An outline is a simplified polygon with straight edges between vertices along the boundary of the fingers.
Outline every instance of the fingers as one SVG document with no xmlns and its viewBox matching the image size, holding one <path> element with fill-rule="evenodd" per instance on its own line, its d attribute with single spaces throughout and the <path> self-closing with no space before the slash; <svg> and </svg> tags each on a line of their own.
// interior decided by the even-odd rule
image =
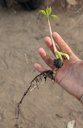
<svg viewBox="0 0 83 128">
<path fill-rule="evenodd" d="M 37 71 L 41 73 L 42 72 L 48 70 L 48 69 L 43 68 L 40 64 L 36 63 L 35 62 L 34 66 Z"/>
<path fill-rule="evenodd" d="M 49 56 L 45 51 L 43 48 L 41 48 L 38 50 L 39 54 L 47 65 L 51 68 L 53 69 L 51 70 L 55 69 L 55 65 L 54 67 L 53 62 L 52 60 Z"/>
<path fill-rule="evenodd" d="M 65 52 L 70 55 L 74 55 L 74 53 L 73 52 L 63 39 L 61 37 L 58 33 L 54 32 L 53 35 L 54 40 L 58 45 L 60 47 L 61 51 Z"/>
<path fill-rule="evenodd" d="M 71 49 L 61 37 L 58 33 L 54 32 L 53 35 L 54 41 L 55 41 L 57 45 L 56 44 L 57 50 L 62 51 L 68 54 L 69 55 L 71 60 L 77 60 L 78 58 L 73 52 Z M 54 54 L 54 51 L 51 39 L 49 37 L 45 37 L 45 38 L 44 40 L 46 44 L 50 49 Z"/>
<path fill-rule="evenodd" d="M 60 36 L 58 33 L 54 32 L 53 35 L 53 37 L 55 41 L 59 47 L 58 48 L 62 51 L 68 54 L 69 54 L 69 55 L 72 61 L 73 60 L 77 60 L 78 59 L 71 49 L 70 48 L 66 43 Z M 52 70 L 56 70 L 55 66 L 53 65 L 53 61 L 50 57 L 45 51 L 43 48 L 40 48 L 38 51 L 40 56 L 41 56 L 44 61 Z M 44 40 L 45 42 L 52 52 L 54 52 L 53 46 L 50 38 L 48 37 L 47 36 Z M 40 72 L 47 70 L 43 68 L 42 69 L 41 65 L 37 64 L 34 65 L 36 69 Z"/>
<path fill-rule="evenodd" d="M 52 42 L 50 38 L 51 37 L 45 37 L 44 40 L 46 44 L 53 53 L 54 53 L 54 50 Z M 59 50 L 60 49 L 57 44 L 55 44 L 57 49 Z"/>
<path fill-rule="evenodd" d="M 46 44 L 50 49 L 53 53 L 54 51 L 51 39 L 49 38 L 51 37 L 45 37 L 44 40 Z"/>
</svg>

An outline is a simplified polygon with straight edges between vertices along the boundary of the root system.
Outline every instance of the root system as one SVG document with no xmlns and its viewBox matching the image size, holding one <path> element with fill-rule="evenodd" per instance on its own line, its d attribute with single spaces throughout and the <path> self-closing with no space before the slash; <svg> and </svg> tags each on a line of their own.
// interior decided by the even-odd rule
<svg viewBox="0 0 83 128">
<path fill-rule="evenodd" d="M 54 80 L 53 77 L 53 72 L 50 70 L 46 70 L 48 71 L 43 71 L 43 72 L 39 74 L 31 81 L 29 86 L 25 91 L 17 105 L 17 115 L 16 119 L 19 119 L 20 109 L 22 103 L 26 95 L 35 88 L 37 88 L 35 87 L 39 88 L 39 82 L 41 82 L 44 77 L 45 83 L 48 77 L 49 78 L 52 80 Z"/>
</svg>

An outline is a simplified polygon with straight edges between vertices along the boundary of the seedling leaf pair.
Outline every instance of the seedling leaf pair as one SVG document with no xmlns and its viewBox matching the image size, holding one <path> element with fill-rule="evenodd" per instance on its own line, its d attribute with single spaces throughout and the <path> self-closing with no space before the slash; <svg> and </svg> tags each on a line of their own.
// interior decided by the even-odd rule
<svg viewBox="0 0 83 128">
<path fill-rule="evenodd" d="M 48 7 L 44 10 L 40 10 L 40 11 L 44 16 L 54 18 L 52 19 L 57 19 L 59 17 L 57 15 L 53 14 L 52 13 L 52 8 L 50 7 Z"/>
<path fill-rule="evenodd" d="M 56 58 L 59 59 L 60 58 L 63 62 L 63 57 L 65 57 L 68 61 L 69 59 L 69 55 L 63 52 L 61 52 L 57 50 L 55 53 Z"/>
</svg>

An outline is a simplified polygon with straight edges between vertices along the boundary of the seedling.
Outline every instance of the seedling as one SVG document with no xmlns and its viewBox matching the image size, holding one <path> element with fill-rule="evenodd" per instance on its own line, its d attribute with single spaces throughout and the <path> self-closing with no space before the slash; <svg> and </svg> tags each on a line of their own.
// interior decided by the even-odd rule
<svg viewBox="0 0 83 128">
<path fill-rule="evenodd" d="M 61 68 L 63 64 L 64 63 L 63 58 L 64 57 L 69 60 L 69 55 L 65 53 L 60 51 L 56 48 L 54 40 L 52 36 L 52 29 L 50 21 L 50 19 L 56 19 L 59 17 L 57 15 L 53 14 L 52 9 L 51 7 L 48 7 L 44 10 L 40 10 L 40 14 L 41 12 L 47 19 L 49 29 L 51 40 L 53 45 L 54 55 L 56 58 L 55 60 L 54 58 L 53 64 L 54 64 L 56 68 Z"/>
<path fill-rule="evenodd" d="M 50 6 L 48 9 L 48 7 L 44 10 L 40 10 L 41 13 L 47 18 L 49 30 L 51 39 L 53 46 L 54 53 L 55 59 L 53 60 L 53 64 L 54 64 L 56 68 L 61 68 L 64 63 L 64 57 L 69 60 L 69 55 L 65 53 L 60 51 L 56 48 L 54 40 L 52 36 L 52 30 L 50 22 L 50 18 L 57 19 L 58 17 L 58 16 L 53 14 L 52 12 L 52 8 Z M 30 83 L 29 87 L 28 87 L 22 96 L 19 102 L 18 101 L 17 110 L 17 120 L 19 118 L 20 110 L 20 105 L 22 104 L 23 100 L 27 94 L 31 91 L 36 87 L 38 87 L 39 84 L 38 84 L 42 79 L 43 78 L 44 78 L 46 82 L 47 78 L 51 78 L 49 79 L 54 80 L 53 75 L 53 71 L 52 70 L 48 70 L 46 71 L 45 71 L 36 76 Z M 25 55 L 25 59 L 27 63 L 27 58 Z"/>
</svg>

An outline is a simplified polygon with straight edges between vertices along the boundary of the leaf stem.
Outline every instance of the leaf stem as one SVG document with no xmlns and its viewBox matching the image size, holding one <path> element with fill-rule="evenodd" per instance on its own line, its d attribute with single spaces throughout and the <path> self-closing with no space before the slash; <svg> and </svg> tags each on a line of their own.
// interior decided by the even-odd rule
<svg viewBox="0 0 83 128">
<path fill-rule="evenodd" d="M 48 19 L 48 23 L 50 35 L 53 46 L 54 50 L 54 53 L 57 51 L 54 40 L 52 36 L 52 30 L 49 18 L 49 16 L 47 17 Z"/>
</svg>

